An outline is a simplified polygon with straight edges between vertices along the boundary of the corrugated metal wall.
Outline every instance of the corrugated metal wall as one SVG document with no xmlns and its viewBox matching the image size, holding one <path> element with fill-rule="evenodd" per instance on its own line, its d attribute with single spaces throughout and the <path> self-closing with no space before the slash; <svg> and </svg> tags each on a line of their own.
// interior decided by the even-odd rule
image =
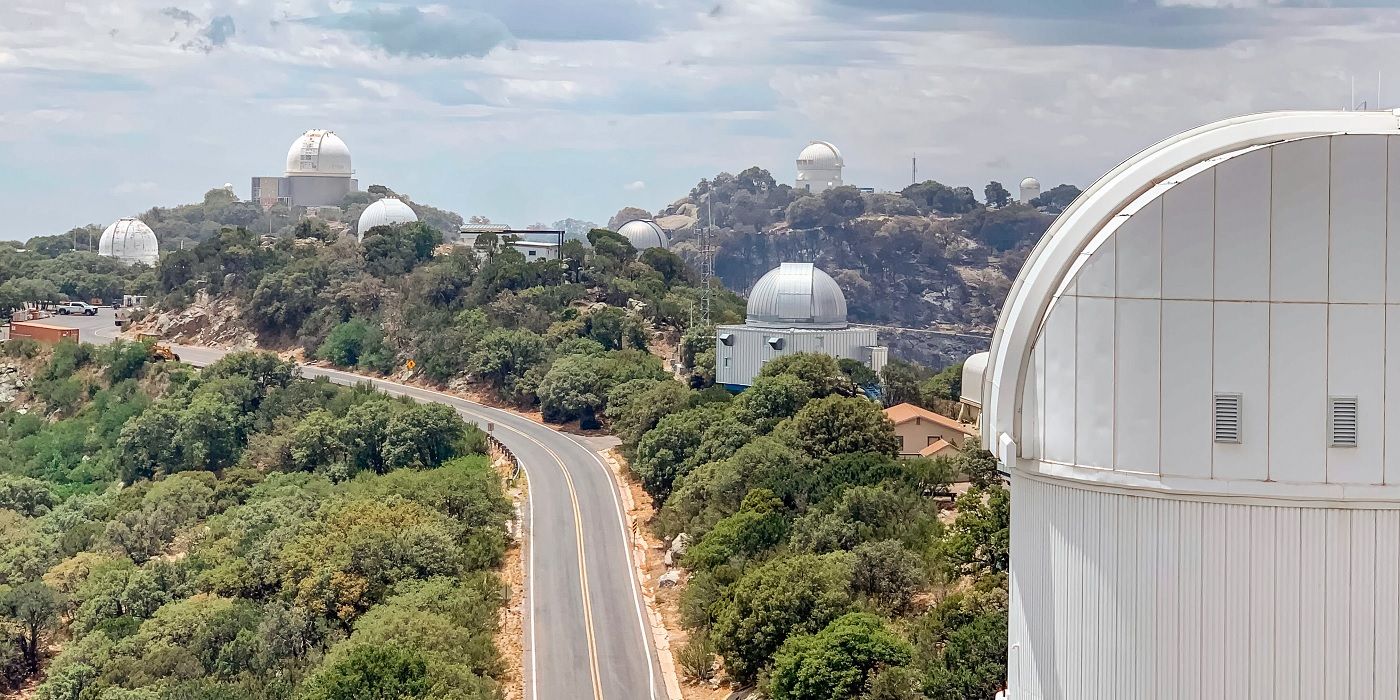
<svg viewBox="0 0 1400 700">
<path fill-rule="evenodd" d="M 866 361 L 865 347 L 878 345 L 878 331 L 867 328 L 851 328 L 831 330 L 772 329 L 743 326 L 718 326 L 717 334 L 734 333 L 734 343 L 728 346 L 717 341 L 716 382 L 722 385 L 750 386 L 766 362 L 777 357 L 800 352 L 814 352 L 823 353 L 839 358 L 847 358 Z M 771 337 L 783 338 L 783 350 L 774 350 L 766 340 Z"/>
<path fill-rule="evenodd" d="M 1148 700 L 1157 698 L 1335 700 L 1400 698 L 1400 510 L 1336 509 L 1217 503 L 1103 492 L 1014 474 L 1009 684 L 1013 700 Z"/>
</svg>

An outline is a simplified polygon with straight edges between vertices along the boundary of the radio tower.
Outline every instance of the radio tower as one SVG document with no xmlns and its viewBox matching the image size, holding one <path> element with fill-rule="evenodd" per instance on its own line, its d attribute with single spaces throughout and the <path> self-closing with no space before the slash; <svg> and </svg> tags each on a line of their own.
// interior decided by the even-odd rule
<svg viewBox="0 0 1400 700">
<path fill-rule="evenodd" d="M 702 309 L 703 323 L 708 327 L 711 323 L 711 313 L 712 279 L 714 274 L 713 215 L 711 197 L 713 191 L 705 194 L 708 218 L 708 225 L 702 227 L 700 242 L 702 299 L 701 305 Z"/>
</svg>

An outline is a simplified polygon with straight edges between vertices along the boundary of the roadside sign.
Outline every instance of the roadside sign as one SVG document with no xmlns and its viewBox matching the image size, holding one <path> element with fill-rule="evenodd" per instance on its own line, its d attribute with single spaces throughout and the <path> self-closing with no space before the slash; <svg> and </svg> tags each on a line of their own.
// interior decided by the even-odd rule
<svg viewBox="0 0 1400 700">
<path fill-rule="evenodd" d="M 406 368 L 411 371 L 415 369 L 417 363 L 413 359 L 409 359 L 406 363 Z"/>
</svg>

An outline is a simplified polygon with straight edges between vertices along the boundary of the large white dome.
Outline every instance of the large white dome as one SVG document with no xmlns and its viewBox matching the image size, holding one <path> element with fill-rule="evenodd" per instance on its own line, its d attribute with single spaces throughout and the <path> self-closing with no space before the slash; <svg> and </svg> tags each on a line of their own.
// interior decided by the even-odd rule
<svg viewBox="0 0 1400 700">
<path fill-rule="evenodd" d="M 289 149 L 287 159 L 286 176 L 294 176 L 350 177 L 353 173 L 350 151 L 344 141 L 331 131 L 323 130 L 310 130 L 294 141 Z"/>
<path fill-rule="evenodd" d="M 663 228 L 654 221 L 648 219 L 630 221 L 619 228 L 618 233 L 628 239 L 634 248 L 639 252 L 649 248 L 669 248 L 670 242 L 669 236 Z"/>
<path fill-rule="evenodd" d="M 809 328 L 843 328 L 847 326 L 847 307 L 844 295 L 833 278 L 810 263 L 784 263 L 765 274 L 755 285 L 749 296 L 747 308 L 747 324 L 752 325 L 786 328 L 796 327 Z"/>
<path fill-rule="evenodd" d="M 1041 184 L 1035 177 L 1026 177 L 1020 184 L 1020 188 L 1027 189 L 1033 188 L 1038 190 L 1041 188 Z"/>
<path fill-rule="evenodd" d="M 101 236 L 98 247 L 99 255 L 116 259 L 126 264 L 141 263 L 153 265 L 159 260 L 159 247 L 156 235 L 146 224 L 138 219 L 128 217 L 120 219 L 107 227 Z"/>
<path fill-rule="evenodd" d="M 814 141 L 804 148 L 798 157 L 797 164 L 799 168 L 825 169 L 832 168 L 839 168 L 844 166 L 844 161 L 840 151 L 835 145 L 824 141 Z"/>
<path fill-rule="evenodd" d="M 399 199 L 389 197 L 372 202 L 362 213 L 358 221 L 357 228 L 358 237 L 362 240 L 366 232 L 375 227 L 414 222 L 419 220 L 412 208 Z"/>
</svg>

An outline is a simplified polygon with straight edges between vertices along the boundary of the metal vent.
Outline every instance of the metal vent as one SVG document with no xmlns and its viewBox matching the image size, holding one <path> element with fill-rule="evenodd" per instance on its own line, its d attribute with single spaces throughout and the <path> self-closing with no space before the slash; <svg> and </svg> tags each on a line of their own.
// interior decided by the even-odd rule
<svg viewBox="0 0 1400 700">
<path fill-rule="evenodd" d="M 1358 446 L 1358 399 L 1354 397 L 1328 397 L 1328 424 L 1329 446 L 1337 448 L 1353 448 Z"/>
<path fill-rule="evenodd" d="M 1242 430 L 1242 395 L 1237 393 L 1216 393 L 1213 399 L 1213 440 L 1217 443 L 1240 443 Z"/>
</svg>

